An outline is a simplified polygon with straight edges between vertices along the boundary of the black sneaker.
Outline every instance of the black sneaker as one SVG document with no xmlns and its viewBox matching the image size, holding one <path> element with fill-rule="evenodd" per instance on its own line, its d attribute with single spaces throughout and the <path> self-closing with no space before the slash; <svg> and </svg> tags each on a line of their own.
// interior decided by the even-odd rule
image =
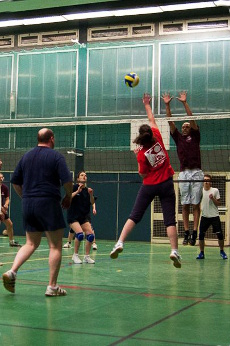
<svg viewBox="0 0 230 346">
<path fill-rule="evenodd" d="M 192 236 L 189 241 L 189 243 L 191 246 L 195 246 L 196 242 L 196 238 L 195 238 Z"/>
<path fill-rule="evenodd" d="M 13 241 L 9 243 L 9 246 L 12 247 L 21 247 L 21 246 L 18 242 L 14 241 Z"/>
<path fill-rule="evenodd" d="M 189 241 L 190 243 L 191 236 L 189 234 L 185 234 L 182 244 L 185 246 L 188 245 Z"/>
</svg>

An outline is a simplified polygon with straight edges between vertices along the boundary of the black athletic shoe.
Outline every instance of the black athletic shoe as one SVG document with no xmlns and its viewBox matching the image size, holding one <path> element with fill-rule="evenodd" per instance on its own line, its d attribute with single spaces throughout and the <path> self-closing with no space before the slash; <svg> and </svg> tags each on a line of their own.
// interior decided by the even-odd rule
<svg viewBox="0 0 230 346">
<path fill-rule="evenodd" d="M 9 246 L 12 247 L 21 247 L 21 246 L 18 242 L 14 241 L 13 241 L 9 243 Z"/>
<path fill-rule="evenodd" d="M 191 237 L 189 241 L 189 243 L 191 246 L 195 246 L 196 242 L 196 238 L 192 237 Z"/>
<path fill-rule="evenodd" d="M 191 239 L 190 235 L 186 234 L 185 234 L 182 244 L 185 246 L 189 244 L 190 243 L 190 239 Z"/>
</svg>

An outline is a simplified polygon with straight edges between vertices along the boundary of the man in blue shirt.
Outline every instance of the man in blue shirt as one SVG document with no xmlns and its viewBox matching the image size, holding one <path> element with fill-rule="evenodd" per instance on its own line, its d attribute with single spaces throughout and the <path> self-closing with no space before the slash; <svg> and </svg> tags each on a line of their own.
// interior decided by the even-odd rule
<svg viewBox="0 0 230 346">
<path fill-rule="evenodd" d="M 61 289 L 57 284 L 57 279 L 61 263 L 62 251 L 62 240 L 65 224 L 62 208 L 67 209 L 71 205 L 72 187 L 72 179 L 71 174 L 66 164 L 64 156 L 54 150 L 54 135 L 52 130 L 45 128 L 38 131 L 38 145 L 23 156 L 19 162 L 13 174 L 11 181 L 16 192 L 22 199 L 23 219 L 23 225 L 26 232 L 26 244 L 20 248 L 16 256 L 13 264 L 11 270 L 3 274 L 3 283 L 5 288 L 9 291 L 15 293 L 15 283 L 17 271 L 23 263 L 27 261 L 40 244 L 43 232 L 45 232 L 50 247 L 49 258 L 50 274 L 49 283 L 45 295 L 48 296 L 63 296 L 67 294 L 65 290 Z M 61 182 L 65 191 L 65 195 L 61 202 L 61 191 L 60 193 Z"/>
</svg>

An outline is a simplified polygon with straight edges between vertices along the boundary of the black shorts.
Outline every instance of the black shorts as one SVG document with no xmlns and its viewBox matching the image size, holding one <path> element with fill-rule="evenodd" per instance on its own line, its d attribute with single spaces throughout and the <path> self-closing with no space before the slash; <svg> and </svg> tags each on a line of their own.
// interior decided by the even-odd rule
<svg viewBox="0 0 230 346">
<path fill-rule="evenodd" d="M 86 214 L 88 215 L 74 218 L 68 219 L 68 223 L 71 224 L 75 222 L 77 222 L 81 225 L 87 222 L 91 223 L 91 219 L 90 215 Z"/>
<path fill-rule="evenodd" d="M 208 218 L 203 216 L 202 215 L 200 222 L 200 233 L 205 233 L 211 225 L 213 229 L 213 233 L 218 233 L 222 232 L 220 218 L 219 216 L 215 217 Z"/>
<path fill-rule="evenodd" d="M 9 219 L 9 216 L 6 212 L 5 216 L 5 220 Z"/>
<path fill-rule="evenodd" d="M 51 198 L 41 197 L 35 198 L 23 198 L 22 202 L 23 212 L 23 225 L 25 230 L 29 232 L 33 232 L 54 231 L 60 229 L 64 229 L 66 226 L 61 205 L 59 201 L 55 199 Z"/>
<path fill-rule="evenodd" d="M 175 214 L 175 194 L 173 182 L 172 178 L 159 184 L 153 185 L 142 185 L 139 191 L 132 211 L 129 218 L 137 224 L 142 218 L 146 210 L 156 196 L 159 196 L 163 214 L 164 223 L 166 227 L 176 225 Z"/>
</svg>

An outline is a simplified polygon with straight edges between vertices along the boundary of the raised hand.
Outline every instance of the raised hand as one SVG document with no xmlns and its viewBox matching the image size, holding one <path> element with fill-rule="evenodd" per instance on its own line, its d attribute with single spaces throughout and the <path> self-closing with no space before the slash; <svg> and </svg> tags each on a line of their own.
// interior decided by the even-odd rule
<svg viewBox="0 0 230 346">
<path fill-rule="evenodd" d="M 150 103 L 152 99 L 153 98 L 149 95 L 151 94 L 145 93 L 144 94 L 142 100 L 144 105 L 146 105 L 150 104 Z"/>
<path fill-rule="evenodd" d="M 173 98 L 174 97 L 169 95 L 171 94 L 167 93 L 163 93 L 165 94 L 162 94 L 161 98 L 162 98 L 165 104 L 169 104 Z"/>
<path fill-rule="evenodd" d="M 187 92 L 185 91 L 183 91 L 179 93 L 179 97 L 176 97 L 180 102 L 185 103 L 187 99 Z"/>
</svg>

